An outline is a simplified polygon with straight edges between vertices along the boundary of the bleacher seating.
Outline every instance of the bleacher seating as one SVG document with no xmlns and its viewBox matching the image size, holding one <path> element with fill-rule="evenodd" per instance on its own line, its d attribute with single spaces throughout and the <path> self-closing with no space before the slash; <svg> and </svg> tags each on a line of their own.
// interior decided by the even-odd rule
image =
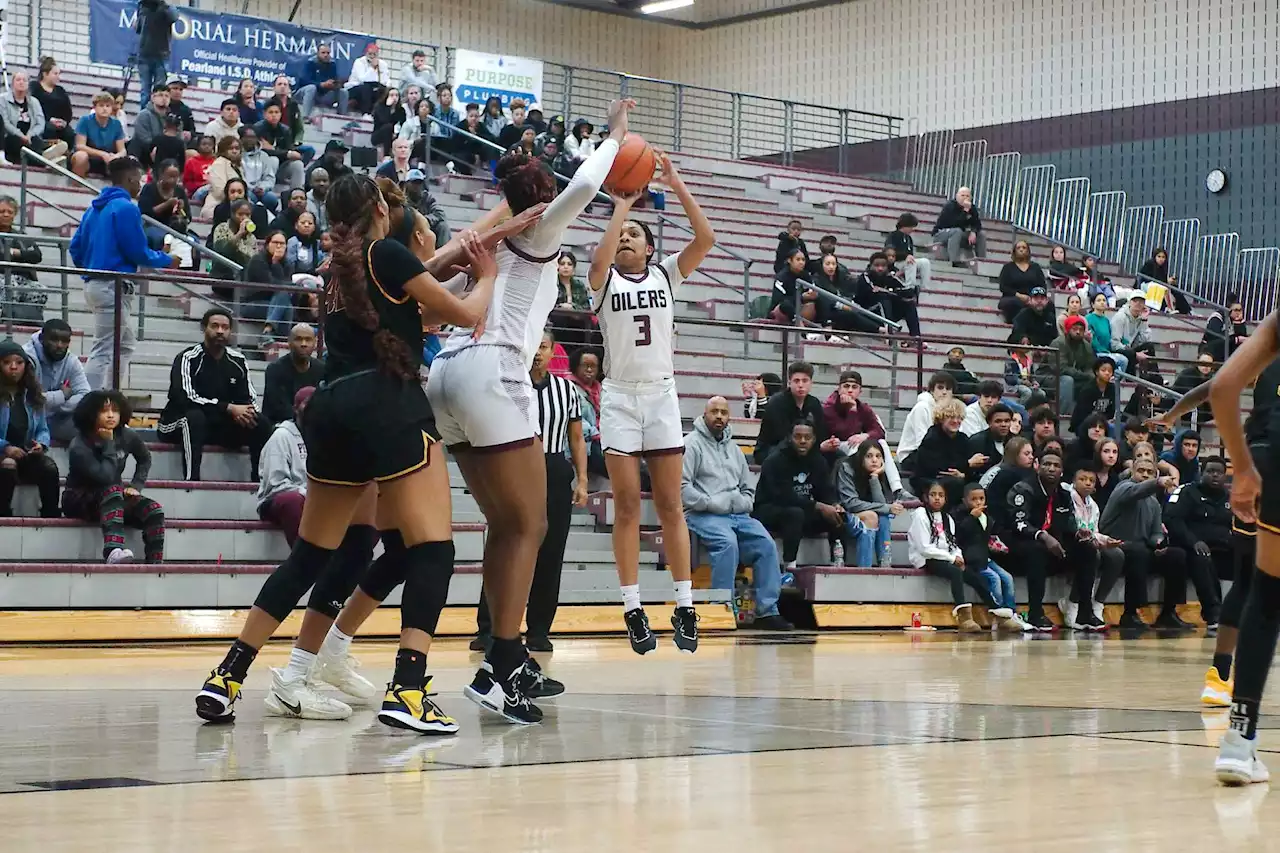
<svg viewBox="0 0 1280 853">
<path fill-rule="evenodd" d="M 258 521 L 246 458 L 214 450 L 205 455 L 205 483 L 182 483 L 178 455 L 169 445 L 156 445 L 152 490 L 169 517 L 168 564 L 107 569 L 97 562 L 102 542 L 96 528 L 70 521 L 49 522 L 29 517 L 0 520 L 0 601 L 6 607 L 180 606 L 237 607 L 250 603 L 265 571 L 286 553 L 283 536 Z M 840 258 L 855 271 L 879 247 L 899 214 L 912 211 L 924 225 L 917 241 L 922 244 L 943 200 L 913 191 L 906 184 L 802 171 L 765 163 L 676 154 L 672 155 L 717 230 L 718 242 L 752 261 L 745 275 L 752 297 L 769 292 L 777 231 L 791 218 L 800 219 L 811 246 L 826 232 L 838 236 Z M 768 328 L 743 331 L 695 323 L 702 320 L 743 320 L 742 262 L 717 247 L 678 294 L 677 377 L 686 427 L 713 393 L 728 397 L 735 414 L 742 412 L 741 381 L 765 371 L 779 372 L 783 354 L 782 333 Z M 987 342 L 987 349 L 967 344 L 969 369 L 980 376 L 1000 376 L 1006 330 L 997 311 L 994 277 L 1011 250 L 1015 233 L 1006 222 L 987 221 L 989 256 L 961 269 L 937 263 L 931 289 L 922 294 L 920 315 L 925 335 Z M 839 370 L 852 365 L 864 374 L 864 399 L 877 408 L 893 443 L 921 382 L 944 363 L 946 347 L 935 345 L 919 357 L 875 339 L 857 347 L 790 334 L 785 356 L 815 364 L 815 393 L 825 396 L 834 387 Z M 196 320 L 209 304 L 166 283 L 152 283 L 144 301 L 145 325 L 126 386 L 157 409 L 164 404 L 172 358 L 199 336 Z M 819 601 L 946 601 L 946 588 L 905 567 L 905 536 L 895 535 L 893 570 L 811 569 L 800 572 L 801 588 Z M 604 494 L 595 498 L 592 510 L 576 513 L 566 557 L 565 601 L 612 602 L 617 594 L 608 532 L 612 505 Z M 26 181 L 42 199 L 27 198 L 28 233 L 66 236 L 73 224 L 52 205 L 80 214 L 93 194 L 48 171 L 30 169 Z M 450 603 L 475 602 L 479 593 L 478 566 L 484 535 L 483 518 L 451 466 L 459 568 Z M 498 199 L 488 180 L 442 174 L 431 186 L 456 232 Z M 1201 331 L 1179 320 L 1152 316 L 1163 357 L 1193 360 Z M 366 142 L 371 122 L 323 113 L 307 128 L 307 143 L 320 149 L 329 138 L 342 137 L 349 143 Z M 64 310 L 76 333 L 72 352 L 87 354 L 90 320 L 77 279 L 71 278 L 65 304 L 55 293 L 45 311 L 51 317 Z M 664 600 L 670 591 L 656 540 L 642 550 L 642 589 L 646 600 Z M 68 71 L 62 76 L 78 115 L 87 111 L 93 94 L 115 81 Z M 185 95 L 199 126 L 215 116 L 223 92 L 190 88 Z M 567 244 L 590 248 L 609 213 L 598 207 L 569 232 Z M 683 231 L 657 227 L 659 212 L 637 212 L 663 232 L 666 254 L 683 245 Z M 19 169 L 0 169 L 0 193 L 20 195 Z M 738 418 L 732 422 L 736 438 L 747 447 L 754 441 L 756 422 Z M 802 564 L 826 563 L 826 543 L 805 543 Z M 666 219 L 688 225 L 673 195 L 667 195 Z M 16 509 L 22 516 L 33 516 L 35 499 L 23 488 Z M 1048 243 L 1032 239 L 1034 256 L 1047 259 Z M 252 362 L 256 387 L 260 388 L 265 362 Z M 193 230 L 206 234 L 210 223 L 195 220 Z M 726 600 L 723 594 L 702 593 L 701 600 Z M 57 252 L 46 249 L 46 262 L 56 262 Z M 657 522 L 649 506 L 645 524 Z M 20 341 L 32 330 L 15 330 Z M 905 531 L 905 517 L 894 528 Z"/>
</svg>

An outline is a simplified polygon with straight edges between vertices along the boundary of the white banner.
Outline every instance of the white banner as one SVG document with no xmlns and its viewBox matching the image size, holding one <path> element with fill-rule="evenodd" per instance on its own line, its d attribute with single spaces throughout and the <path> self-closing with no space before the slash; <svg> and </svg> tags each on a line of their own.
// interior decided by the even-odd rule
<svg viewBox="0 0 1280 853">
<path fill-rule="evenodd" d="M 543 63 L 539 60 L 515 56 L 502 56 L 456 48 L 454 82 L 456 104 L 476 103 L 483 107 L 488 98 L 495 96 L 500 98 L 505 109 L 514 98 L 522 98 L 528 107 L 542 101 Z"/>
</svg>

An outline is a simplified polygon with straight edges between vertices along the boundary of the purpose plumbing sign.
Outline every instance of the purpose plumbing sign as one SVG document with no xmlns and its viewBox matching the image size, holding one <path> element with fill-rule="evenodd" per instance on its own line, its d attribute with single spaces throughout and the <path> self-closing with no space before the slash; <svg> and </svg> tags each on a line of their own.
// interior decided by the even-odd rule
<svg viewBox="0 0 1280 853">
<path fill-rule="evenodd" d="M 495 55 L 462 49 L 455 49 L 455 100 L 460 103 L 477 103 L 483 106 L 490 96 L 500 98 L 503 106 L 508 107 L 513 99 L 524 99 L 526 106 L 542 102 L 543 62 L 525 57 Z"/>
</svg>

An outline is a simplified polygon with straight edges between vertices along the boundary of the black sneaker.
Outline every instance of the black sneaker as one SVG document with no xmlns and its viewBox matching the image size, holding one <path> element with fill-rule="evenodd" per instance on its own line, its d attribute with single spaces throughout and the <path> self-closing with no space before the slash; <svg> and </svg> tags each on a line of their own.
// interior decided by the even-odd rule
<svg viewBox="0 0 1280 853">
<path fill-rule="evenodd" d="M 789 631 L 794 630 L 794 625 L 777 614 L 763 617 L 757 617 L 752 624 L 751 627 L 758 630 L 779 631 Z"/>
<path fill-rule="evenodd" d="M 526 647 L 529 651 L 534 652 L 549 653 L 554 651 L 554 646 L 546 635 L 528 635 L 526 638 Z"/>
<path fill-rule="evenodd" d="M 1155 621 L 1154 626 L 1157 630 L 1185 632 L 1194 630 L 1194 626 L 1180 618 L 1174 611 L 1171 610 L 1161 614 Z"/>
<path fill-rule="evenodd" d="M 1040 615 L 1028 618 L 1028 622 L 1036 632 L 1052 632 L 1058 628 L 1045 614 L 1041 613 Z"/>
<path fill-rule="evenodd" d="M 639 607 L 626 612 L 624 616 L 631 646 L 634 652 L 641 655 L 656 649 L 657 645 L 656 637 L 652 632 L 648 618 L 643 608 Z"/>
<path fill-rule="evenodd" d="M 697 629 L 698 617 L 693 607 L 676 607 L 670 620 L 675 633 L 673 639 L 675 644 L 682 652 L 691 653 L 696 652 L 698 643 L 698 633 Z"/>
<path fill-rule="evenodd" d="M 557 696 L 565 692 L 564 684 L 546 675 L 534 658 L 530 657 L 526 660 L 521 679 L 521 683 L 525 692 L 530 698 L 535 699 Z"/>
<path fill-rule="evenodd" d="M 1080 630 L 1101 632 L 1107 630 L 1107 625 L 1093 613 L 1090 608 L 1082 608 L 1080 613 L 1077 614 L 1076 625 Z"/>
<path fill-rule="evenodd" d="M 544 717 L 541 709 L 531 703 L 523 687 L 525 666 L 518 667 L 504 683 L 495 678 L 491 665 L 485 660 L 477 671 L 472 683 L 464 688 L 464 696 L 481 707 L 500 715 L 509 722 L 527 725 L 540 723 Z"/>
<path fill-rule="evenodd" d="M 1126 611 L 1122 616 L 1119 622 L 1119 628 L 1123 631 L 1147 631 L 1151 630 L 1151 626 L 1143 620 L 1141 616 L 1133 612 Z"/>
<path fill-rule="evenodd" d="M 481 651 L 487 653 L 492 641 L 491 637 L 487 635 L 478 635 L 470 642 L 468 648 L 472 651 Z"/>
</svg>

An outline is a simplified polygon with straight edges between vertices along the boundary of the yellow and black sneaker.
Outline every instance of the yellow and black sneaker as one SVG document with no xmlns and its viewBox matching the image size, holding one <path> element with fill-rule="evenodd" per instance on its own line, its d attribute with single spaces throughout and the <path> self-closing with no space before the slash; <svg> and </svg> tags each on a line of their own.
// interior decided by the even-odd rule
<svg viewBox="0 0 1280 853">
<path fill-rule="evenodd" d="M 458 724 L 438 707 L 431 698 L 432 679 L 428 677 L 422 688 L 412 688 L 389 684 L 381 709 L 377 716 L 379 722 L 392 727 L 410 730 L 426 735 L 449 735 L 458 733 Z"/>
<path fill-rule="evenodd" d="M 196 698 L 197 715 L 202 719 L 211 722 L 230 722 L 234 720 L 233 706 L 239 697 L 242 683 L 238 681 L 228 672 L 216 668 L 210 674 Z"/>
</svg>

